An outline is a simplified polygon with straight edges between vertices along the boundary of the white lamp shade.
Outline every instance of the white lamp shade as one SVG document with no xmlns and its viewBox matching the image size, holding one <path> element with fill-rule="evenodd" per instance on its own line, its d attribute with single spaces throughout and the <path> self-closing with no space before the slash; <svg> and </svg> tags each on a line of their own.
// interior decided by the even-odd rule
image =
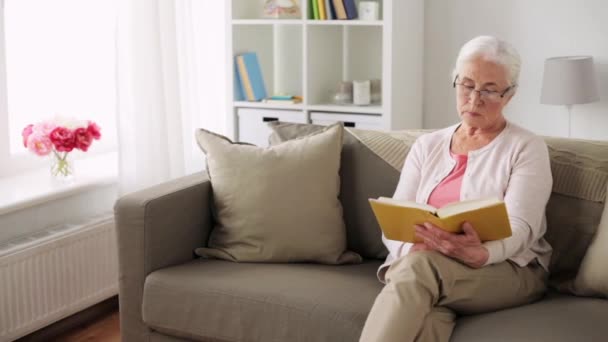
<svg viewBox="0 0 608 342">
<path fill-rule="evenodd" d="M 548 58 L 545 62 L 540 103 L 544 104 L 563 105 L 583 104 L 598 101 L 599 97 L 592 56 L 568 56 Z"/>
</svg>

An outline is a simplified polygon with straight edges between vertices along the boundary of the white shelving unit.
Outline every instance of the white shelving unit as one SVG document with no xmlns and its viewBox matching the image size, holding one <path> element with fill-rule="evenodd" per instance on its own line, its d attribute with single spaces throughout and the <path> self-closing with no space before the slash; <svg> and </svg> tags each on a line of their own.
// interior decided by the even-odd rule
<svg viewBox="0 0 608 342">
<path fill-rule="evenodd" d="M 263 0 L 232 0 L 227 2 L 227 42 L 228 54 L 232 59 L 227 70 L 228 84 L 228 132 L 232 139 L 265 145 L 267 140 L 267 121 L 275 119 L 286 121 L 328 124 L 334 121 L 343 121 L 349 126 L 386 130 L 395 129 L 422 128 L 422 74 L 423 52 L 424 0 L 377 0 L 380 4 L 380 20 L 373 21 L 351 20 L 312 20 L 309 6 L 310 0 L 300 0 L 299 4 L 303 14 L 301 19 L 266 19 L 262 17 Z M 304 101 L 300 104 L 268 104 L 260 102 L 236 101 L 234 56 L 244 52 L 257 52 L 268 95 L 283 93 L 303 96 Z M 367 80 L 380 79 L 382 86 L 382 101 L 368 106 L 342 105 L 333 104 L 332 100 L 340 81 Z"/>
</svg>

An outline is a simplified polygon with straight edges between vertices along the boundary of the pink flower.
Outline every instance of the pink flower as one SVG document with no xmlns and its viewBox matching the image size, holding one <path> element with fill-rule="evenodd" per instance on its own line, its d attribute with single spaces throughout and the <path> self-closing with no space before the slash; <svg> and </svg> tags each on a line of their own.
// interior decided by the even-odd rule
<svg viewBox="0 0 608 342">
<path fill-rule="evenodd" d="M 81 127 L 74 130 L 74 142 L 75 148 L 77 148 L 81 150 L 86 152 L 91 144 L 93 140 L 93 135 L 88 129 Z"/>
<path fill-rule="evenodd" d="M 74 132 L 64 127 L 57 127 L 51 131 L 49 135 L 50 140 L 54 145 L 56 150 L 60 152 L 71 152 L 75 146 L 75 139 Z"/>
<path fill-rule="evenodd" d="M 33 133 L 33 126 L 35 125 L 29 124 L 23 129 L 22 134 L 23 141 L 24 147 L 28 148 L 27 144 L 29 136 Z"/>
<path fill-rule="evenodd" d="M 44 121 L 37 124 L 33 126 L 33 131 L 39 133 L 43 134 L 48 136 L 57 126 L 52 122 L 48 121 Z"/>
<path fill-rule="evenodd" d="M 44 156 L 49 154 L 52 150 L 53 144 L 49 138 L 45 135 L 35 132 L 30 134 L 27 140 L 27 148 L 31 151 L 39 156 Z"/>
<path fill-rule="evenodd" d="M 90 134 L 95 140 L 99 140 L 101 136 L 100 129 L 100 127 L 94 122 L 89 120 L 87 130 Z"/>
</svg>

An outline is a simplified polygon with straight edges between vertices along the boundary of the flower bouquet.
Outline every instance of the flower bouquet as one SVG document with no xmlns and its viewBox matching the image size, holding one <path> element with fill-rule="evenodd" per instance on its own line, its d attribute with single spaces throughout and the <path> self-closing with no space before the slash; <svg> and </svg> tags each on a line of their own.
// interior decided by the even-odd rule
<svg viewBox="0 0 608 342">
<path fill-rule="evenodd" d="M 92 121 L 65 120 L 57 119 L 28 125 L 22 131 L 23 142 L 24 146 L 34 153 L 39 156 L 51 155 L 51 174 L 55 179 L 66 180 L 71 179 L 73 175 L 73 168 L 68 156 L 70 152 L 76 149 L 86 152 L 94 140 L 99 140 L 101 136 L 99 125 Z"/>
</svg>

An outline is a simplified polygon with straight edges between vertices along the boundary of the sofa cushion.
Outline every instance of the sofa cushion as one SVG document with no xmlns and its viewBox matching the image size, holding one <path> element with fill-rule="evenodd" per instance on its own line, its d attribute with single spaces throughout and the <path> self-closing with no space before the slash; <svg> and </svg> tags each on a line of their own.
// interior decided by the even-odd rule
<svg viewBox="0 0 608 342">
<path fill-rule="evenodd" d="M 553 179 L 553 192 L 548 204 L 546 213 L 548 226 L 545 237 L 553 248 L 553 253 L 550 266 L 551 274 L 550 282 L 553 287 L 563 292 L 578 294 L 583 293 L 575 289 L 574 283 L 578 270 L 599 225 L 606 197 L 608 181 L 608 142 L 568 139 L 564 138 L 544 137 L 549 149 Z"/>
<path fill-rule="evenodd" d="M 603 203 L 579 199 L 553 192 L 547 206 L 547 230 L 545 238 L 553 248 L 553 252 L 550 263 L 551 277 L 550 282 L 553 287 L 565 292 L 571 292 L 572 282 L 575 278 L 588 247 L 599 225 Z"/>
<path fill-rule="evenodd" d="M 146 277 L 143 301 L 143 320 L 153 329 L 176 336 L 202 340 L 241 341 L 319 341 L 357 341 L 366 318 L 376 297 L 382 286 L 375 276 L 380 261 L 368 261 L 362 264 L 337 266 L 313 264 L 273 264 L 235 263 L 219 260 L 200 259 L 189 263 L 156 271 Z"/>
<path fill-rule="evenodd" d="M 346 233 L 342 213 L 342 206 L 338 198 L 340 186 L 339 171 L 343 129 L 340 125 L 333 125 L 315 135 L 267 148 L 235 143 L 224 137 L 202 129 L 197 131 L 197 140 L 207 157 L 207 168 L 212 186 L 214 210 L 216 225 L 211 234 L 207 247 L 195 250 L 198 255 L 242 262 L 317 262 L 329 264 L 360 262 L 361 258 L 355 253 L 347 251 Z"/>
<path fill-rule="evenodd" d="M 381 240 L 381 232 L 367 199 L 383 196 L 392 196 L 398 183 L 401 167 L 412 143 L 420 133 L 417 131 L 403 132 L 398 139 L 391 135 L 374 131 L 369 131 L 346 128 L 344 136 L 340 172 L 341 181 L 340 200 L 343 206 L 343 213 L 347 232 L 348 248 L 366 258 L 383 259 L 387 256 L 387 251 Z M 306 136 L 322 129 L 324 126 L 281 122 L 270 122 L 269 125 L 273 132 L 269 139 L 271 145 Z M 381 143 L 376 145 L 396 151 L 394 160 L 388 162 L 382 158 L 361 140 L 362 135 Z"/>
<path fill-rule="evenodd" d="M 608 268 L 605 263 L 608 259 L 608 202 L 605 202 L 602 217 L 595 236 L 585 255 L 575 281 L 574 286 L 575 291 L 579 294 L 586 295 L 596 295 L 608 298 Z"/>
<path fill-rule="evenodd" d="M 591 298 L 586 298 L 552 293 L 540 301 L 529 305 L 479 315 L 460 317 L 458 320 L 452 335 L 451 342 L 510 342 L 514 341 L 523 342 L 536 342 L 605 341 L 608 334 L 608 326 L 605 322 L 608 315 L 608 300 Z"/>
</svg>

